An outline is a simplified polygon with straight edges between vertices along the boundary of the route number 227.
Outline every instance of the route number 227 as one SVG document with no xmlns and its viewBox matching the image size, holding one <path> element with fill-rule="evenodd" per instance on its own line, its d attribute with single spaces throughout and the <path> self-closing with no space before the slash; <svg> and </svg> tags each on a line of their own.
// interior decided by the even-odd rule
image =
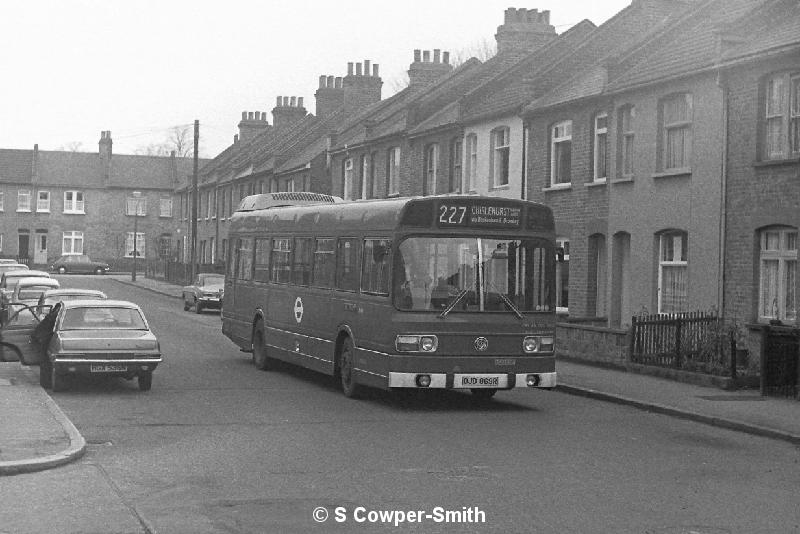
<svg viewBox="0 0 800 534">
<path fill-rule="evenodd" d="M 442 224 L 459 225 L 464 224 L 465 214 L 466 216 L 467 206 L 451 206 L 443 205 L 438 209 L 440 210 L 439 217 L 439 223 Z"/>
</svg>

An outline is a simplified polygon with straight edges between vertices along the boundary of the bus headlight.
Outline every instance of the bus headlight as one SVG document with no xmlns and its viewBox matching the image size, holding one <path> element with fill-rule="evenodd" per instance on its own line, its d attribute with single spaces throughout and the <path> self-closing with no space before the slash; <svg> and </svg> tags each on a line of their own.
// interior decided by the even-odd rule
<svg viewBox="0 0 800 534">
<path fill-rule="evenodd" d="M 554 336 L 526 336 L 523 341 L 523 350 L 525 353 L 548 352 L 552 352 L 554 349 Z"/>
<path fill-rule="evenodd" d="M 438 338 L 434 335 L 398 335 L 396 338 L 396 350 L 399 352 L 435 352 L 438 347 Z"/>
</svg>

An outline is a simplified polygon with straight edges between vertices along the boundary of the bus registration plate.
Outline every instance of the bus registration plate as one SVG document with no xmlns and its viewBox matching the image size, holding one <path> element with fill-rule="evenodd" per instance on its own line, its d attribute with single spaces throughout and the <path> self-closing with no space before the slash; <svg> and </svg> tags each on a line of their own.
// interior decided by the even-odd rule
<svg viewBox="0 0 800 534">
<path fill-rule="evenodd" d="M 483 374 L 479 375 L 457 374 L 454 377 L 454 388 L 502 388 L 507 387 L 508 376 L 504 374 Z"/>
</svg>

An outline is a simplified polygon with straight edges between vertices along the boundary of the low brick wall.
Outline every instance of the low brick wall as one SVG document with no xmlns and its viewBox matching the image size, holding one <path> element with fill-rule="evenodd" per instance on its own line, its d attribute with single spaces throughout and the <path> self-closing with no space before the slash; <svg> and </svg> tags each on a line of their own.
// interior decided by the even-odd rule
<svg viewBox="0 0 800 534">
<path fill-rule="evenodd" d="M 594 364 L 619 368 L 626 368 L 628 364 L 628 354 L 630 339 L 630 334 L 628 330 L 615 329 L 587 324 L 561 322 L 556 324 L 556 356 Z"/>
</svg>

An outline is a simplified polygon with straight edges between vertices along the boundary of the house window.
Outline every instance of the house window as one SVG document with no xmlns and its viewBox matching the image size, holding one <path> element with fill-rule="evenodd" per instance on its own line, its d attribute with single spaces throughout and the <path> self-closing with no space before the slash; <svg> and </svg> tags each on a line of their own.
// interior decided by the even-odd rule
<svg viewBox="0 0 800 534">
<path fill-rule="evenodd" d="M 551 186 L 556 186 L 571 183 L 571 151 L 572 121 L 568 120 L 557 123 L 552 127 L 551 134 Z"/>
<path fill-rule="evenodd" d="M 619 134 L 618 138 L 619 146 L 618 148 L 620 156 L 619 163 L 620 175 L 624 178 L 629 178 L 633 177 L 634 171 L 634 130 L 635 106 L 624 106 L 619 111 Z"/>
<path fill-rule="evenodd" d="M 423 185 L 423 195 L 435 195 L 437 187 L 439 151 L 439 145 L 435 143 L 428 146 L 425 151 L 425 179 Z"/>
<path fill-rule="evenodd" d="M 763 89 L 764 95 L 763 140 L 763 158 L 768 160 L 781 159 L 800 155 L 800 74 L 794 74 L 782 73 L 768 78 Z"/>
<path fill-rule="evenodd" d="M 128 197 L 126 200 L 126 216 L 146 216 L 147 212 L 147 198 L 143 197 Z"/>
<path fill-rule="evenodd" d="M 369 169 L 369 180 L 368 187 L 367 198 L 375 198 L 376 194 L 376 182 L 377 178 L 376 167 L 377 154 L 374 152 L 370 154 Z"/>
<path fill-rule="evenodd" d="M 686 311 L 688 292 L 688 237 L 685 232 L 677 231 L 670 231 L 659 235 L 658 293 L 658 312 L 668 314 Z"/>
<path fill-rule="evenodd" d="M 463 144 L 462 139 L 458 138 L 451 141 L 450 154 L 450 176 L 448 192 L 461 192 L 461 186 L 463 177 L 462 172 Z"/>
<path fill-rule="evenodd" d="M 83 254 L 83 231 L 67 231 L 62 234 L 63 237 L 62 242 L 62 255 L 76 255 Z"/>
<path fill-rule="evenodd" d="M 477 134 L 469 134 L 466 138 L 466 161 L 465 159 L 466 171 L 464 177 L 464 181 L 463 192 L 471 192 L 475 190 L 477 171 Z"/>
<path fill-rule="evenodd" d="M 295 180 L 293 177 L 286 180 L 286 186 L 285 190 L 288 192 L 295 192 L 296 190 L 296 185 Z"/>
<path fill-rule="evenodd" d="M 142 232 L 137 232 L 135 242 L 134 244 L 134 232 L 126 232 L 126 248 L 125 257 L 134 258 L 134 248 L 136 249 L 136 258 L 145 258 L 146 243 L 145 242 L 145 234 Z"/>
<path fill-rule="evenodd" d="M 790 322 L 797 322 L 797 292 L 798 236 L 798 229 L 774 227 L 762 231 L 760 235 L 759 304 L 759 320 L 766 321 L 773 319 Z"/>
<path fill-rule="evenodd" d="M 172 198 L 160 198 L 160 208 L 159 217 L 172 217 Z"/>
<path fill-rule="evenodd" d="M 82 191 L 65 191 L 64 196 L 64 213 L 80 214 L 84 214 L 84 196 Z"/>
<path fill-rule="evenodd" d="M 387 195 L 399 195 L 399 190 L 400 148 L 398 147 L 389 148 L 387 155 Z"/>
<path fill-rule="evenodd" d="M 278 181 L 275 177 L 270 180 L 270 192 L 278 192 Z"/>
<path fill-rule="evenodd" d="M 508 185 L 509 181 L 509 156 L 510 152 L 509 139 L 509 127 L 501 127 L 492 131 L 490 140 L 491 148 L 491 163 L 492 181 L 493 187 L 499 187 Z"/>
<path fill-rule="evenodd" d="M 172 244 L 171 235 L 165 234 L 160 236 L 159 241 L 159 248 L 158 250 L 159 258 L 164 259 L 169 259 L 171 256 L 172 248 Z"/>
<path fill-rule="evenodd" d="M 661 149 L 662 159 L 661 170 L 666 171 L 674 171 L 690 168 L 692 153 L 692 121 L 693 113 L 692 96 L 688 94 L 679 94 L 668 97 L 661 102 L 662 134 L 662 145 Z"/>
<path fill-rule="evenodd" d="M 605 182 L 607 177 L 607 131 L 608 116 L 604 111 L 594 117 L 593 170 L 593 180 L 596 182 Z"/>
<path fill-rule="evenodd" d="M 37 196 L 37 201 L 36 212 L 50 212 L 50 195 L 49 191 L 38 191 Z"/>
<path fill-rule="evenodd" d="M 353 200 L 353 162 L 352 158 L 349 158 L 344 161 L 343 186 L 343 192 L 342 197 L 346 200 Z"/>
<path fill-rule="evenodd" d="M 569 238 L 556 238 L 556 311 L 559 313 L 568 313 L 569 277 L 569 260 L 570 256 L 569 247 Z"/>
<path fill-rule="evenodd" d="M 30 190 L 19 190 L 18 193 L 17 212 L 31 212 L 31 194 Z"/>
<path fill-rule="evenodd" d="M 365 154 L 360 156 L 360 185 L 361 183 L 360 198 L 365 199 L 369 198 L 368 194 L 369 184 L 369 168 L 370 170 L 369 160 L 368 156 Z"/>
</svg>

